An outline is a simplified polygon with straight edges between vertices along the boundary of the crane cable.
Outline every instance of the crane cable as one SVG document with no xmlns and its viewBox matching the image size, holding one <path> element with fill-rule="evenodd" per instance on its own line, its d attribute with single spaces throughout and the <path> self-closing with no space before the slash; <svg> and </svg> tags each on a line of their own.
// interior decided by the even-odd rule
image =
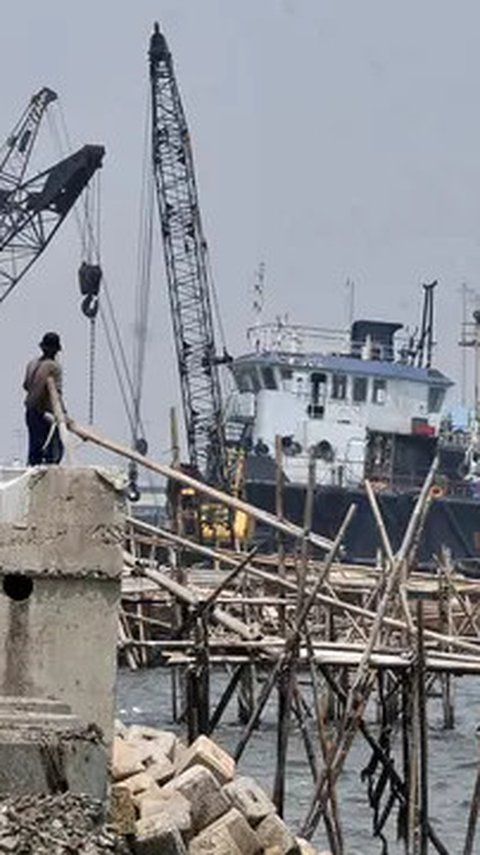
<svg viewBox="0 0 480 855">
<path fill-rule="evenodd" d="M 108 284 L 104 274 L 102 279 L 105 302 L 100 302 L 99 314 L 105 335 L 107 346 L 112 363 L 120 394 L 130 430 L 134 434 L 134 419 L 132 402 L 134 398 L 134 387 L 118 323 L 115 314 Z M 52 135 L 55 140 L 60 156 L 66 156 L 66 151 L 71 151 L 72 147 L 61 103 L 57 101 L 57 108 L 62 126 L 63 140 L 56 122 L 56 118 L 53 112 L 48 111 L 48 118 Z M 83 245 L 87 228 L 92 234 L 92 226 L 90 220 L 86 215 L 85 199 L 80 200 L 84 209 L 82 218 L 78 209 L 78 203 L 73 209 L 75 219 L 82 246 Z M 92 239 L 98 251 L 98 238 L 92 235 Z M 143 431 L 143 426 L 140 418 L 140 427 Z"/>
<path fill-rule="evenodd" d="M 146 356 L 151 288 L 151 275 L 154 199 L 154 178 L 150 155 L 150 143 L 151 121 L 150 111 L 147 106 L 144 127 L 144 138 L 142 168 L 142 181 L 139 218 L 139 231 L 137 249 L 137 283 L 135 301 L 135 314 L 133 360 L 133 386 L 134 428 L 132 436 L 132 443 L 135 448 L 139 445 L 146 446 L 146 438 L 142 436 L 141 423 L 141 408 Z"/>
</svg>

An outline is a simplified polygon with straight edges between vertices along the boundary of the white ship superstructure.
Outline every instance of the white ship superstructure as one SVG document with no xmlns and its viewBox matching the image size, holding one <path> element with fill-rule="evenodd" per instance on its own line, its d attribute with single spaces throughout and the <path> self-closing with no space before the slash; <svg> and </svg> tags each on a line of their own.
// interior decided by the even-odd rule
<svg viewBox="0 0 480 855">
<path fill-rule="evenodd" d="M 410 473 L 415 458 L 417 467 L 424 448 L 437 438 L 445 408 L 446 394 L 452 382 L 437 369 L 417 366 L 406 341 L 396 343 L 401 324 L 377 321 L 355 321 L 348 335 L 305 327 L 294 327 L 281 322 L 256 328 L 250 331 L 251 351 L 235 359 L 231 366 L 237 389 L 230 406 L 230 418 L 244 424 L 254 456 L 275 457 L 275 437 L 280 435 L 284 457 L 284 472 L 291 481 L 303 483 L 307 480 L 309 455 L 313 452 L 316 459 L 316 479 L 319 484 L 358 486 L 366 476 L 385 477 L 401 456 L 406 474 Z"/>
</svg>

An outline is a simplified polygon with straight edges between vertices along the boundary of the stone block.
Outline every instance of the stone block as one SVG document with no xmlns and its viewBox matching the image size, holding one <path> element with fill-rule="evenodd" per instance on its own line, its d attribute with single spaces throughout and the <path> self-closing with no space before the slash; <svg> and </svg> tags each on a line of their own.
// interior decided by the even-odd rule
<svg viewBox="0 0 480 855">
<path fill-rule="evenodd" d="M 255 855 L 264 851 L 256 835 L 240 812 L 233 807 L 228 813 L 221 817 L 202 831 L 198 836 L 191 841 L 189 848 L 190 855 Z"/>
<path fill-rule="evenodd" d="M 180 832 L 166 814 L 162 814 L 138 820 L 136 826 L 135 851 L 137 855 L 188 855 L 187 849 L 182 839 Z"/>
<path fill-rule="evenodd" d="M 212 772 L 220 783 L 222 785 L 232 780 L 235 773 L 235 762 L 231 756 L 205 735 L 200 735 L 192 744 L 188 749 L 182 761 L 178 767 L 178 771 L 180 772 L 194 765 L 203 765 Z"/>
<path fill-rule="evenodd" d="M 261 843 L 265 850 L 272 849 L 273 851 L 278 850 L 278 855 L 301 855 L 301 850 L 297 841 L 284 822 L 275 814 L 269 814 L 266 818 L 262 820 L 256 828 L 256 832 Z"/>
<path fill-rule="evenodd" d="M 183 839 L 187 841 L 192 836 L 192 821 L 190 803 L 179 793 L 173 793 L 168 797 L 164 797 L 161 793 L 153 797 L 150 793 L 145 793 L 139 799 L 139 804 L 140 818 L 143 819 L 161 814 L 165 814 L 180 832 Z"/>
<path fill-rule="evenodd" d="M 239 776 L 223 787 L 223 791 L 231 803 L 233 807 L 237 808 L 253 827 L 257 826 L 265 817 L 272 813 L 276 813 L 274 804 L 253 778 L 245 776 Z"/>
<path fill-rule="evenodd" d="M 116 736 L 113 743 L 111 771 L 113 782 L 121 781 L 143 771 L 145 771 L 141 761 L 141 757 L 135 745 L 127 742 L 121 737 Z"/>
<path fill-rule="evenodd" d="M 197 765 L 189 768 L 173 779 L 162 788 L 162 792 L 166 797 L 177 791 L 188 800 L 191 808 L 192 824 L 192 831 L 195 835 L 229 810 L 230 804 L 227 798 L 221 790 L 218 782 L 212 773 L 203 766 Z"/>
<path fill-rule="evenodd" d="M 116 834 L 124 836 L 136 833 L 135 832 L 136 812 L 134 802 L 131 794 L 129 790 L 120 784 L 112 786 L 110 797 L 110 801 L 108 813 L 108 822 L 112 827 Z"/>
</svg>

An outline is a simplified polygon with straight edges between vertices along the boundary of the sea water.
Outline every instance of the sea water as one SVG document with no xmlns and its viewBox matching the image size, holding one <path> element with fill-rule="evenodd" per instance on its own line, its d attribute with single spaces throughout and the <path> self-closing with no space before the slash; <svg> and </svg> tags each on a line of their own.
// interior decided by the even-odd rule
<svg viewBox="0 0 480 855">
<path fill-rule="evenodd" d="M 451 855 L 456 855 L 463 850 L 469 810 L 480 754 L 476 729 L 480 721 L 480 678 L 457 678 L 455 685 L 455 730 L 444 731 L 440 701 L 429 700 L 429 730 L 428 753 L 429 779 L 429 816 L 438 836 Z M 366 783 L 361 782 L 360 774 L 371 758 L 371 751 L 359 733 L 350 752 L 339 782 L 338 797 L 346 855 L 382 855 L 382 841 L 372 837 L 372 811 L 368 803 Z M 173 729 L 181 736 L 182 728 L 172 724 L 171 672 L 166 669 L 156 668 L 134 672 L 120 669 L 117 685 L 117 714 L 127 724 L 138 723 Z M 274 695 L 266 707 L 260 725 L 253 735 L 238 765 L 240 773 L 252 775 L 271 794 L 276 752 L 276 703 Z M 290 737 L 286 781 L 286 821 L 297 831 L 306 815 L 312 793 L 312 779 L 301 736 L 294 727 Z M 237 702 L 233 697 L 214 736 L 215 740 L 232 752 L 242 732 L 237 717 Z M 405 847 L 396 841 L 396 810 L 394 810 L 386 828 L 389 855 L 403 855 Z M 212 710 L 226 684 L 224 674 L 215 674 L 211 680 Z M 327 848 L 325 833 L 321 822 L 312 842 L 319 847 Z M 480 855 L 480 819 L 474 851 Z M 376 711 L 370 706 L 367 714 L 374 721 Z M 394 754 L 398 754 L 400 738 L 397 734 Z"/>
</svg>

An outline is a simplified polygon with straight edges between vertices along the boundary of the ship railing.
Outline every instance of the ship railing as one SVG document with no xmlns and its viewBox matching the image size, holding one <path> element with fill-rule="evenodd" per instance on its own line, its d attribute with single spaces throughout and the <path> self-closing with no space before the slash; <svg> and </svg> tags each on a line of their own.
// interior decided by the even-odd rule
<svg viewBox="0 0 480 855">
<path fill-rule="evenodd" d="M 367 359 L 374 359 L 408 363 L 411 357 L 411 342 L 407 335 L 396 334 L 394 348 L 387 348 L 372 341 L 356 341 L 351 339 L 350 329 L 341 329 L 293 324 L 278 318 L 274 323 L 258 324 L 247 329 L 247 339 L 251 348 L 257 353 L 271 353 L 275 352 L 296 354 L 322 352 Z"/>
</svg>

